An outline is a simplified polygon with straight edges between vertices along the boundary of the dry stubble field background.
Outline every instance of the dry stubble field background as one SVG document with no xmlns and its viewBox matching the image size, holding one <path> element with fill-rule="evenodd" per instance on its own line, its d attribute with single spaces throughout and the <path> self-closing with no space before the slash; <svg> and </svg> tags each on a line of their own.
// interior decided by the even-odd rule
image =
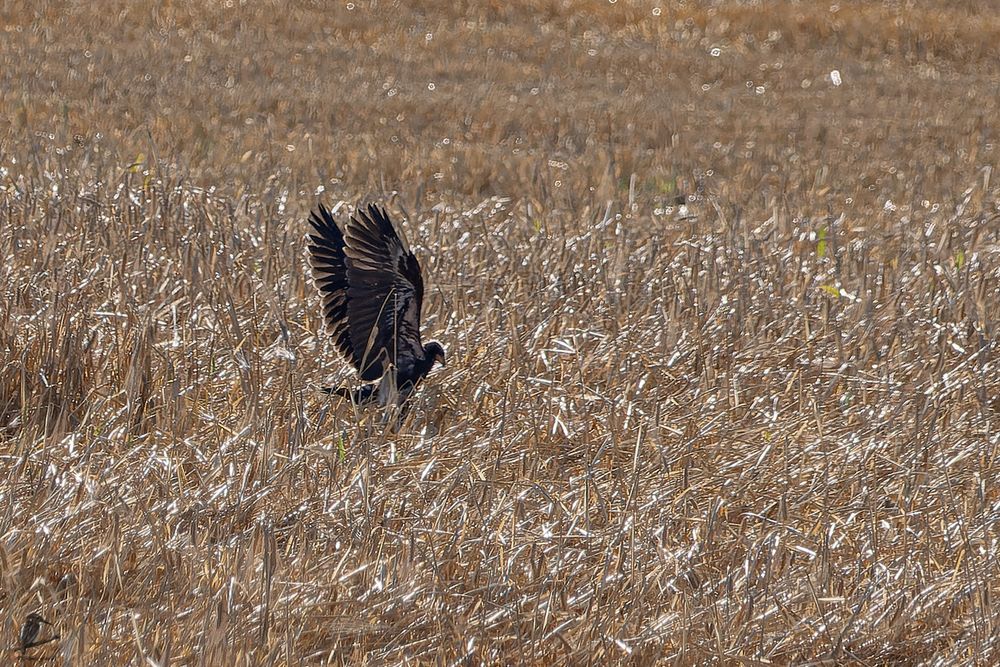
<svg viewBox="0 0 1000 667">
<path fill-rule="evenodd" d="M 998 159 L 1000 24 L 991 2 L 582 2 L 211 2 L 5 2 L 0 10 L 0 624 L 3 663 L 238 665 L 279 664 L 703 664 L 995 664 L 1000 658 L 997 605 L 1000 238 Z M 324 337 L 303 254 L 304 217 L 317 200 L 347 208 L 373 198 L 398 215 L 429 276 L 424 328 L 449 348 L 449 367 L 434 372 L 398 435 L 315 388 L 351 377 Z M 32 610 L 52 621 L 61 639 L 18 655 L 17 632 Z"/>
</svg>

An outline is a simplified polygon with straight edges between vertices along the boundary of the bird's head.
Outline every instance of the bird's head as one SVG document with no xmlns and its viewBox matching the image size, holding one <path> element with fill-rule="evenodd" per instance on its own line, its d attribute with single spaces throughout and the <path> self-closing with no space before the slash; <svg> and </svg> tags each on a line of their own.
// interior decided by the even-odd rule
<svg viewBox="0 0 1000 667">
<path fill-rule="evenodd" d="M 439 342 L 435 341 L 430 341 L 424 346 L 425 358 L 430 361 L 431 367 L 432 369 L 435 362 L 439 362 L 444 367 L 446 364 L 445 350 Z"/>
</svg>

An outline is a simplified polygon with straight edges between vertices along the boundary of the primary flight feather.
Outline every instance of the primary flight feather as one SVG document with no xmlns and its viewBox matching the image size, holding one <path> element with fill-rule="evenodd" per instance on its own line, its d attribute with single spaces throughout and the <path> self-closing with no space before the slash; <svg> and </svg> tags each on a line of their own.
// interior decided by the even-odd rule
<svg viewBox="0 0 1000 667">
<path fill-rule="evenodd" d="M 401 406 L 437 361 L 444 364 L 446 352 L 437 341 L 421 342 L 420 321 L 423 292 L 423 280 L 419 263 L 384 210 L 371 204 L 365 209 L 359 208 L 341 228 L 321 203 L 308 219 L 314 231 L 309 236 L 309 256 L 314 280 L 320 293 L 326 327 L 338 350 L 357 371 L 362 380 L 371 383 L 355 391 L 336 389 L 336 393 L 363 402 L 377 398 L 382 406 L 393 400 Z"/>
</svg>

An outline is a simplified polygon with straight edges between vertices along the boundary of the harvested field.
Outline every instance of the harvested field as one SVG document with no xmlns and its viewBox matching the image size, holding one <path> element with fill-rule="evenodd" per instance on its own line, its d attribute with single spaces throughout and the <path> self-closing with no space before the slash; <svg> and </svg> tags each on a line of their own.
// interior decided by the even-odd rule
<svg viewBox="0 0 1000 667">
<path fill-rule="evenodd" d="M 84 665 L 679 664 L 998 664 L 1000 506 L 1000 20 L 991 1 L 794 2 L 573 0 L 455 2 L 21 2 L 0 6 L 0 663 Z M 354 379 L 324 333 L 304 254 L 307 212 L 322 200 L 344 216 L 357 202 L 381 201 L 400 219 L 427 277 L 424 331 L 448 347 L 448 367 L 432 372 L 398 433 L 384 427 L 378 409 L 356 409 L 317 388 Z M 19 631 L 32 611 L 51 622 L 38 636 L 60 638 L 21 652 Z"/>
</svg>

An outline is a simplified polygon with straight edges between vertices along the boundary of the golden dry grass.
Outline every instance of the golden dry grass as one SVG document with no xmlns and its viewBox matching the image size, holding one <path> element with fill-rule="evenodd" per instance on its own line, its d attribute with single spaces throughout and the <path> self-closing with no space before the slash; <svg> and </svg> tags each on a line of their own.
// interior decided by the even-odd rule
<svg viewBox="0 0 1000 667">
<path fill-rule="evenodd" d="M 30 650 L 25 663 L 218 665 L 301 664 L 995 664 L 997 660 L 1000 250 L 998 150 L 1000 23 L 990 2 L 478 2 L 194 3 L 9 2 L 0 7 L 0 644 L 5 664 L 18 663 L 17 631 L 32 610 L 53 621 L 61 640 Z M 428 276 L 425 329 L 447 345 L 450 365 L 432 375 L 399 434 L 314 388 L 351 377 L 323 335 L 303 255 L 304 215 L 319 200 L 348 207 L 374 197 L 400 216 Z"/>
</svg>

